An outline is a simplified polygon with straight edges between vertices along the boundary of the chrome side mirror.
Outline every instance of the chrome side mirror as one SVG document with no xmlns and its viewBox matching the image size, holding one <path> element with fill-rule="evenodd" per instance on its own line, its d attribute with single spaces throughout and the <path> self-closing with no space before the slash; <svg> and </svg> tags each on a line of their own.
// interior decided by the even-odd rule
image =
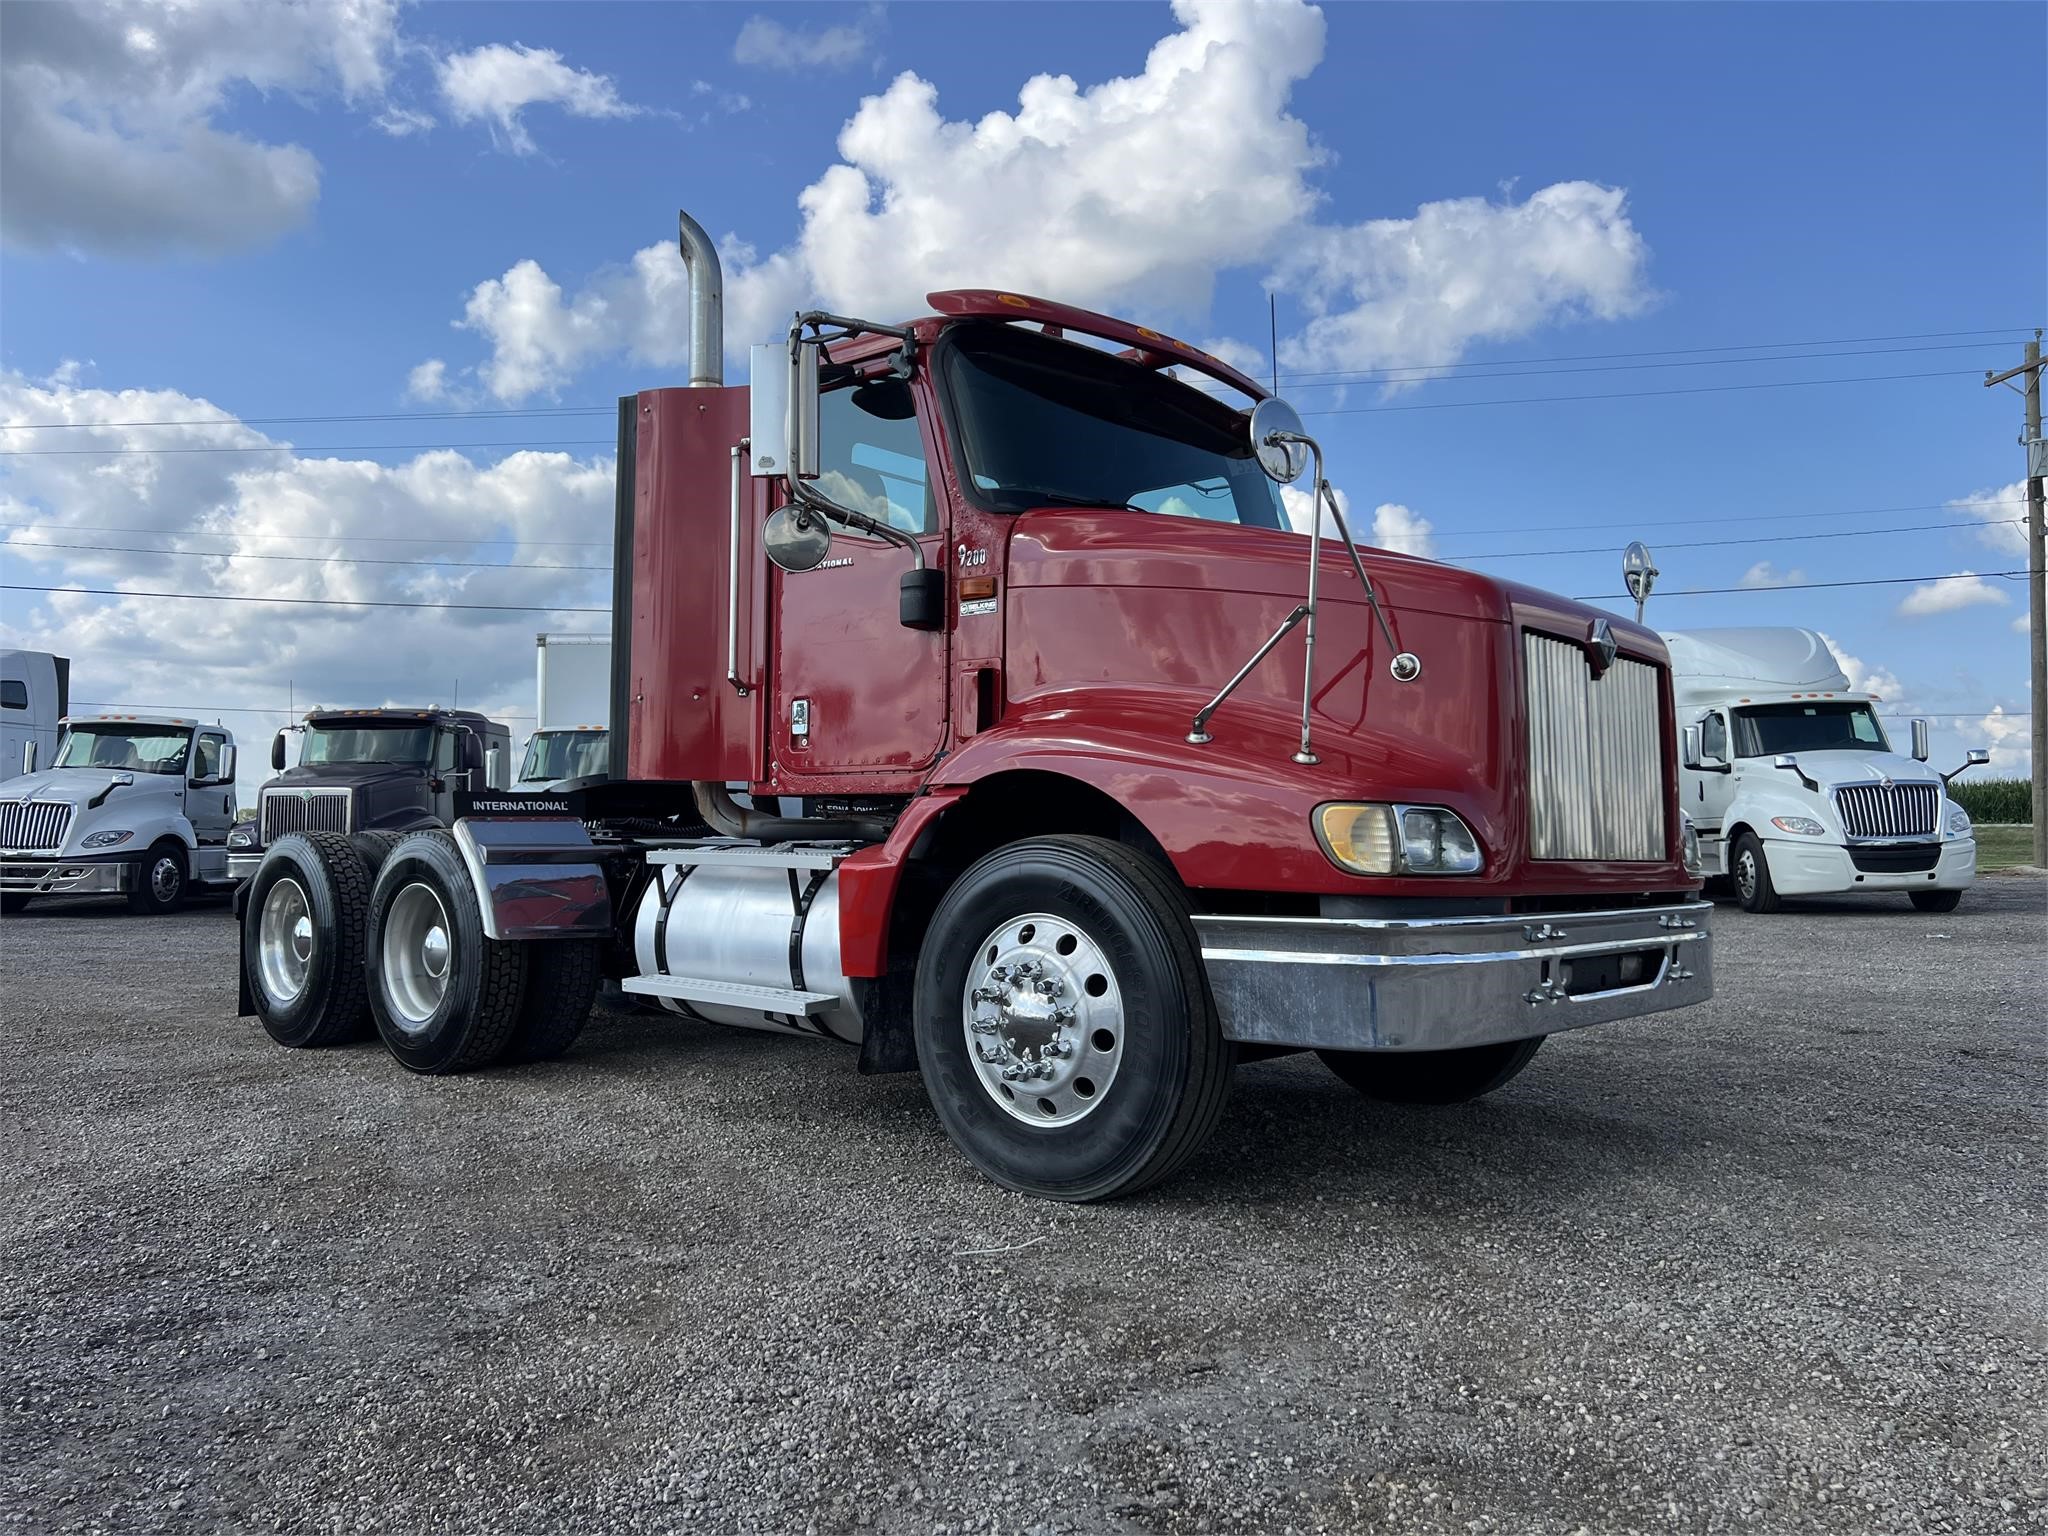
<svg viewBox="0 0 2048 1536">
<path fill-rule="evenodd" d="M 1307 469 L 1310 455 L 1301 418 L 1295 408 L 1277 397 L 1269 397 L 1256 404 L 1250 416 L 1250 434 L 1253 451 L 1265 473 L 1279 485 L 1293 484 Z"/>
<path fill-rule="evenodd" d="M 230 744 L 222 748 L 218 772 L 218 782 L 225 784 L 232 784 L 236 778 L 237 766 L 237 746 Z"/>
<path fill-rule="evenodd" d="M 32 774 L 36 771 L 37 749 L 37 744 L 33 739 L 24 743 L 22 758 L 22 772 L 24 776 Z"/>
<path fill-rule="evenodd" d="M 813 570 L 825 560 L 831 548 L 832 533 L 822 513 L 800 505 L 787 505 L 774 512 L 764 526 L 762 537 L 763 549 L 770 561 L 788 573 Z"/>
<path fill-rule="evenodd" d="M 820 344 L 800 341 L 793 336 L 787 363 L 787 443 L 788 475 L 792 482 L 816 479 L 820 471 L 819 360 Z"/>
<path fill-rule="evenodd" d="M 1703 762 L 1703 727 L 1696 723 L 1683 726 L 1681 734 L 1681 760 L 1683 767 L 1693 770 L 1701 769 Z"/>
<path fill-rule="evenodd" d="M 1910 726 L 1911 742 L 1911 755 L 1917 761 L 1926 762 L 1930 755 L 1929 725 L 1926 719 L 1913 719 Z"/>
<path fill-rule="evenodd" d="M 789 473 L 789 413 L 791 374 L 787 345 L 764 344 L 750 348 L 748 469 L 754 477 L 778 477 Z"/>
<path fill-rule="evenodd" d="M 1964 763 L 1955 770 L 1941 776 L 1945 785 L 1951 782 L 1972 767 L 1986 765 L 1990 760 L 1990 754 L 1987 749 L 1967 749 Z"/>
<path fill-rule="evenodd" d="M 503 753 L 497 745 L 493 744 L 485 752 L 485 767 L 487 787 L 495 789 L 505 787 L 501 772 Z"/>
</svg>

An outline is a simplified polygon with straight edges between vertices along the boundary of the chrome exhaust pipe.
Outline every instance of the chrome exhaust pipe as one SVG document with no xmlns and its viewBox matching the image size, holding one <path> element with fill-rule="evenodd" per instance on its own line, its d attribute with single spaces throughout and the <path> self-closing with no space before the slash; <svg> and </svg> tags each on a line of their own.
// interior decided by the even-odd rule
<svg viewBox="0 0 2048 1536">
<path fill-rule="evenodd" d="M 679 249 L 690 279 L 690 387 L 722 387 L 724 383 L 722 269 L 714 244 L 705 229 L 685 211 L 679 210 Z"/>
</svg>

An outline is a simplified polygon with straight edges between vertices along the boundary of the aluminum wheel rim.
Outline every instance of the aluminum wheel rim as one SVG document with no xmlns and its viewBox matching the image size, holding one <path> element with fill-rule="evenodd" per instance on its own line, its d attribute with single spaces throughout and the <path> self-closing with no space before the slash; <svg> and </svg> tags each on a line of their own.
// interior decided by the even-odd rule
<svg viewBox="0 0 2048 1536">
<path fill-rule="evenodd" d="M 1755 859 L 1749 851 L 1745 850 L 1738 858 L 1737 869 L 1737 878 L 1739 893 L 1745 900 L 1753 899 L 1756 890 L 1757 874 Z"/>
<path fill-rule="evenodd" d="M 1010 919 L 987 935 L 976 950 L 963 992 L 963 1021 L 968 1052 L 984 1091 L 1005 1114 L 1027 1125 L 1051 1129 L 1074 1124 L 1093 1112 L 1107 1097 L 1125 1050 L 1124 1014 L 1116 976 L 1102 947 L 1080 926 L 1059 916 L 1035 913 Z"/>
<path fill-rule="evenodd" d="M 168 901 L 177 894 L 182 874 L 177 861 L 173 856 L 165 855 L 155 860 L 150 872 L 150 881 L 153 893 L 159 901 Z"/>
<path fill-rule="evenodd" d="M 314 932 L 305 890 L 292 878 L 281 878 L 269 889 L 259 917 L 258 968 L 265 994 L 276 1004 L 289 1005 L 304 991 L 315 947 Z"/>
<path fill-rule="evenodd" d="M 391 903 L 383 929 L 380 968 L 386 1000 L 402 1032 L 417 1033 L 434 1016 L 446 994 L 452 965 L 452 934 L 445 907 L 432 887 L 416 881 L 403 887 Z"/>
</svg>

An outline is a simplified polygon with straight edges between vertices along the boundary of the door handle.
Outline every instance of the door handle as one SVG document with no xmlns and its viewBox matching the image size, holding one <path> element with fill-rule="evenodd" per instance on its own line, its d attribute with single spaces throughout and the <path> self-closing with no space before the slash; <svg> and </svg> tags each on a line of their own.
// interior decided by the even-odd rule
<svg viewBox="0 0 2048 1536">
<path fill-rule="evenodd" d="M 739 654 L 738 584 L 740 571 L 739 559 L 743 477 L 743 460 L 750 447 L 750 440 L 744 438 L 731 448 L 731 474 L 728 587 L 728 654 L 727 679 L 740 697 L 748 696 L 750 689 L 739 673 Z"/>
</svg>

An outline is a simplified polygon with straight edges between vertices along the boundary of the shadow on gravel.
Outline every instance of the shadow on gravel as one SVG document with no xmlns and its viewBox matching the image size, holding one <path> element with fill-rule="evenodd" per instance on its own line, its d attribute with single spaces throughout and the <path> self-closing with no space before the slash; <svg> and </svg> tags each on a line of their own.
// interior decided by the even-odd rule
<svg viewBox="0 0 2048 1536">
<path fill-rule="evenodd" d="M 56 897 L 37 897 L 24 911 L 7 914 L 0 922 L 13 923 L 63 918 L 93 920 L 112 918 L 128 919 L 145 924 L 161 920 L 149 915 L 132 913 L 127 906 L 125 897 L 116 896 L 86 896 Z M 189 896 L 182 910 L 227 912 L 232 893 L 208 893 Z"/>
</svg>

